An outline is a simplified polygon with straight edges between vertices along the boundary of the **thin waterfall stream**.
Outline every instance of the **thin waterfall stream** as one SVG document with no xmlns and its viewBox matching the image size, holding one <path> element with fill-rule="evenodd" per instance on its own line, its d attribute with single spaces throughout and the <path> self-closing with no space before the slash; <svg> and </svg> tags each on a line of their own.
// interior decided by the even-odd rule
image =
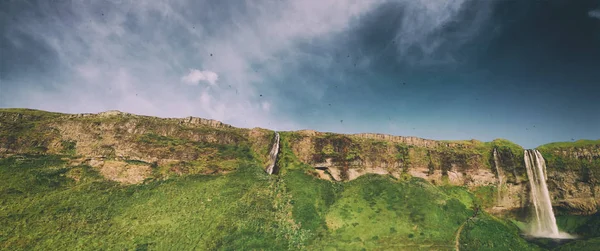
<svg viewBox="0 0 600 251">
<path fill-rule="evenodd" d="M 279 152 L 280 137 L 278 133 L 276 131 L 275 134 L 275 138 L 274 143 L 269 154 L 269 163 L 266 169 L 266 171 L 268 174 L 272 174 L 275 172 L 275 168 L 277 160 L 277 156 Z"/>
<path fill-rule="evenodd" d="M 502 188 L 504 183 L 503 176 L 504 176 L 503 173 L 502 168 L 501 168 L 499 159 L 497 149 L 494 148 L 493 152 L 493 156 L 496 170 L 498 178 L 497 198 L 497 201 L 500 203 L 502 199 Z"/>
</svg>

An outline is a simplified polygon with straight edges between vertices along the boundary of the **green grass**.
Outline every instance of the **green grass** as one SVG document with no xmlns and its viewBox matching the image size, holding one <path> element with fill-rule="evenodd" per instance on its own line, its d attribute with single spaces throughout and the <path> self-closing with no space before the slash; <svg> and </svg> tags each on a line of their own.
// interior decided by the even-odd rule
<svg viewBox="0 0 600 251">
<path fill-rule="evenodd" d="M 596 213 L 596 214 L 584 216 L 582 215 L 563 215 L 557 217 L 557 223 L 560 229 L 566 231 L 582 238 L 589 238 L 600 237 L 600 213 Z"/>
<path fill-rule="evenodd" d="M 307 167 L 291 160 L 289 168 L 277 176 L 267 176 L 261 167 L 249 163 L 226 175 L 191 175 L 137 185 L 125 186 L 103 180 L 93 168 L 86 166 L 67 166 L 60 156 L 41 156 L 10 157 L 0 160 L 0 176 L 4 181 L 0 186 L 0 249 L 20 250 L 27 249 L 69 249 L 86 250 L 109 249 L 140 249 L 159 250 L 166 249 L 233 250 L 342 249 L 347 250 L 378 249 L 411 250 L 418 249 L 453 250 L 455 230 L 472 214 L 471 205 L 475 197 L 463 189 L 457 188 L 449 192 L 415 177 L 400 182 L 387 176 L 367 175 L 346 183 L 323 181 L 305 173 Z M 460 245 L 488 247 L 518 247 L 524 250 L 531 248 L 498 220 L 486 216 L 481 218 L 482 226 L 474 225 L 464 230 Z M 508 230 L 501 241 L 488 240 L 482 245 L 475 236 L 496 235 Z"/>
<path fill-rule="evenodd" d="M 475 196 L 466 189 L 465 187 L 453 186 L 446 185 L 439 188 L 441 189 L 449 196 L 458 200 L 468 208 L 471 208 L 476 205 L 477 202 Z"/>
<path fill-rule="evenodd" d="M 338 183 L 334 183 L 323 180 L 307 175 L 301 170 L 291 170 L 281 178 L 291 198 L 291 202 L 293 206 L 292 213 L 293 219 L 312 237 L 325 235 L 327 228 L 324 219 L 328 209 L 337 200 L 339 193 L 343 188 L 342 184 Z"/>
<path fill-rule="evenodd" d="M 470 213 L 466 207 L 456 199 L 449 198 L 437 188 L 419 179 L 414 179 L 404 182 L 397 182 L 385 176 L 371 175 L 366 175 L 345 184 L 340 197 L 331 207 L 325 218 L 330 230 L 327 236 L 314 244 L 315 248 L 322 247 L 345 250 L 382 248 L 380 249 L 415 249 L 427 247 L 435 249 L 450 250 L 453 246 L 453 241 L 454 232 Z"/>
<path fill-rule="evenodd" d="M 9 114 L 15 114 L 15 115 L 19 114 L 24 117 L 31 119 L 41 120 L 46 119 L 50 119 L 60 117 L 61 115 L 65 115 L 65 114 L 53 112 L 44 111 L 40 110 L 23 108 L 0 108 L 0 113 Z"/>
<path fill-rule="evenodd" d="M 32 119 L 30 119 L 16 122 L 10 121 L 5 122 L 0 120 L 1 125 L 0 128 L 0 145 L 12 150 L 19 150 L 23 152 L 38 153 L 44 153 L 47 151 L 48 147 L 53 139 L 58 136 L 58 132 L 47 126 L 45 122 Z"/>
<path fill-rule="evenodd" d="M 496 202 L 497 194 L 497 187 L 495 186 L 477 186 L 473 192 L 475 198 L 474 201 L 475 204 L 483 206 L 484 208 L 488 208 L 493 206 Z"/>
<path fill-rule="evenodd" d="M 541 151 L 542 150 L 557 148 L 571 148 L 596 146 L 600 146 L 600 139 L 596 140 L 579 140 L 571 142 L 555 142 L 542 145 L 535 148 Z"/>
<path fill-rule="evenodd" d="M 600 237 L 596 238 L 581 240 L 576 240 L 563 245 L 558 247 L 552 250 L 561 251 L 569 251 L 573 250 L 582 251 L 597 251 L 600 246 Z"/>
<path fill-rule="evenodd" d="M 588 216 L 577 216 L 573 215 L 557 216 L 557 223 L 560 229 L 573 234 L 578 237 L 578 239 L 555 248 L 554 250 L 580 250 L 578 251 L 597 250 L 600 246 L 600 213 Z"/>
<path fill-rule="evenodd" d="M 531 244 L 519 236 L 519 231 L 518 227 L 509 222 L 500 220 L 484 213 L 476 219 L 467 223 L 461 235 L 460 244 L 460 250 L 543 250 L 537 246 Z"/>
<path fill-rule="evenodd" d="M 290 139 L 292 140 L 298 135 L 293 132 L 280 132 L 280 151 L 278 155 L 277 165 L 281 168 L 283 172 L 290 170 L 295 170 L 297 169 L 308 170 L 313 168 L 301 163 L 297 156 L 292 152 L 291 147 Z"/>
<path fill-rule="evenodd" d="M 64 161 L 58 155 L 42 156 L 25 155 L 21 156 L 15 156 L 10 158 L 0 159 L 0 177 L 4 178 L 0 185 L 0 192 L 16 195 L 26 195 L 46 192 L 55 190 L 68 185 L 71 181 L 64 175 L 69 169 L 64 167 Z"/>
<path fill-rule="evenodd" d="M 290 207 L 275 208 L 276 183 L 262 172 L 262 168 L 250 166 L 243 167 L 236 173 L 224 176 L 192 176 L 135 186 L 124 186 L 98 179 L 77 183 L 67 177 L 61 162 L 55 157 L 28 157 L 31 161 L 20 162 L 12 158 L 4 160 L 0 166 L 3 179 L 9 178 L 15 182 L 2 183 L 2 195 L 11 194 L 1 198 L 0 247 L 10 249 L 132 249 L 143 247 L 154 249 L 189 249 L 195 247 L 202 250 L 213 249 L 265 249 L 279 250 L 288 248 L 289 240 L 295 236 L 291 224 L 284 220 Z M 18 173 L 22 174 L 13 178 Z"/>
<path fill-rule="evenodd" d="M 63 148 L 62 152 L 67 155 L 75 155 L 76 153 L 76 142 L 74 141 L 62 140 L 61 143 L 62 148 Z"/>
<path fill-rule="evenodd" d="M 560 171 L 570 171 L 576 173 L 581 177 L 582 181 L 596 185 L 600 183 L 600 158 L 592 155 L 600 150 L 600 140 L 579 140 L 574 142 L 557 142 L 544 145 L 537 148 L 541 153 L 546 161 L 548 168 Z M 580 154 L 585 152 L 593 153 L 592 154 L 591 158 L 574 158 L 575 153 Z"/>
<path fill-rule="evenodd" d="M 556 216 L 556 218 L 557 224 L 560 230 L 568 232 L 577 234 L 577 229 L 581 227 L 587 223 L 590 220 L 591 216 L 569 215 L 559 215 L 561 216 Z"/>
<path fill-rule="evenodd" d="M 521 153 L 525 150 L 521 146 L 515 143 L 508 140 L 499 138 L 485 144 L 493 145 L 491 146 L 498 148 L 503 148 L 510 149 L 513 153 L 518 154 L 516 153 Z"/>
<path fill-rule="evenodd" d="M 520 237 L 516 225 L 481 212 L 472 222 L 466 220 L 473 215 L 475 206 L 490 207 L 496 196 L 495 187 L 483 187 L 470 191 L 464 187 L 434 185 L 405 173 L 399 178 L 369 174 L 348 182 L 331 182 L 316 178 L 312 167 L 300 162 L 290 148 L 299 136 L 293 132 L 281 132 L 281 147 L 278 159 L 279 174 L 271 176 L 264 173 L 256 147 L 267 153 L 271 145 L 252 145 L 243 129 L 228 128 L 186 127 L 175 122 L 140 116 L 110 117 L 75 118 L 95 126 L 105 123 L 124 123 L 133 121 L 148 134 L 123 137 L 137 145 L 167 156 L 189 150 L 195 157 L 161 166 L 133 159 L 124 161 L 130 164 L 152 165 L 153 176 L 142 184 L 126 186 L 103 179 L 96 169 L 86 165 L 69 166 L 66 160 L 75 156 L 77 141 L 60 141 L 60 155 L 23 155 L 0 159 L 0 245 L 0 249 L 15 250 L 52 250 L 56 249 L 95 250 L 99 249 L 180 250 L 373 250 L 455 250 L 458 228 L 463 227 L 457 243 L 461 250 L 530 250 L 538 248 Z M 358 159 L 389 160 L 401 161 L 404 167 L 410 163 L 423 164 L 442 169 L 453 163 L 470 164 L 474 161 L 489 167 L 492 149 L 496 148 L 501 155 L 503 168 L 517 168 L 509 161 L 522 160 L 523 148 L 511 142 L 502 139 L 484 143 L 477 141 L 454 141 L 461 147 L 428 149 L 374 140 L 358 139 L 331 133 L 318 137 L 317 154 L 338 158 L 346 162 Z M 30 148 L 31 152 L 44 153 L 56 132 L 46 130 L 43 123 L 36 121 L 10 124 L 0 130 L 1 141 L 12 145 L 16 142 Z M 598 231 L 597 220 L 558 220 L 574 231 Z M 57 116 L 39 111 L 23 111 L 39 119 L 51 119 Z M 108 156 L 116 157 L 114 146 L 98 146 Z M 171 168 L 179 170 L 184 175 L 171 175 Z M 196 175 L 199 173 L 221 173 L 210 175 Z"/>
</svg>

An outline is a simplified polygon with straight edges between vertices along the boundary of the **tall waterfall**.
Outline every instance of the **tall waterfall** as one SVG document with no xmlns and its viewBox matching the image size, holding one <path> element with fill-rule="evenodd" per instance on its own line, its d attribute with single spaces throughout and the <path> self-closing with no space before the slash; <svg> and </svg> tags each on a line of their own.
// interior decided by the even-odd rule
<svg viewBox="0 0 600 251">
<path fill-rule="evenodd" d="M 277 156 L 279 151 L 280 137 L 278 133 L 276 131 L 275 136 L 275 141 L 269 154 L 269 163 L 266 169 L 266 172 L 269 174 L 273 174 L 274 172 L 277 159 Z"/>
<path fill-rule="evenodd" d="M 549 238 L 571 238 L 568 234 L 559 232 L 551 203 L 546 181 L 547 179 L 545 162 L 541 154 L 536 150 L 525 150 L 524 159 L 531 190 L 531 198 L 534 208 L 534 218 L 532 219 L 530 233 L 532 236 Z"/>
</svg>

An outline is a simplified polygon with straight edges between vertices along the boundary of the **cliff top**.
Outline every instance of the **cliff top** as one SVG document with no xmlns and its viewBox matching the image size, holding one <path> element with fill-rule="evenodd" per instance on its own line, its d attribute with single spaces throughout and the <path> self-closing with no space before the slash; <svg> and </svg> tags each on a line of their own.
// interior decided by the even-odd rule
<svg viewBox="0 0 600 251">
<path fill-rule="evenodd" d="M 22 108 L 0 108 L 0 117 L 11 116 L 13 121 L 20 119 L 37 120 L 65 118 L 90 117 L 105 118 L 119 116 L 138 117 L 167 120 L 180 120 L 186 123 L 207 125 L 215 127 L 221 127 L 232 128 L 234 127 L 216 120 L 189 116 L 184 118 L 163 118 L 152 116 L 138 115 L 115 110 L 111 110 L 98 113 L 86 113 L 72 114 L 46 111 L 34 109 Z M 485 143 L 475 139 L 467 140 L 436 140 L 428 139 L 412 136 L 403 136 L 375 133 L 367 133 L 345 134 L 334 133 L 332 134 L 344 135 L 361 138 L 387 141 L 427 147 L 448 146 L 473 146 Z M 552 149 L 577 148 L 594 147 L 600 146 L 600 139 L 596 140 L 580 140 L 572 142 L 555 142 L 542 145 L 536 148 L 549 150 Z M 496 145 L 500 145 L 515 148 L 522 148 L 522 147 L 508 140 L 499 138 L 490 142 Z M 321 136 L 333 133 L 319 132 L 314 130 L 307 129 L 294 131 L 305 136 Z"/>
</svg>

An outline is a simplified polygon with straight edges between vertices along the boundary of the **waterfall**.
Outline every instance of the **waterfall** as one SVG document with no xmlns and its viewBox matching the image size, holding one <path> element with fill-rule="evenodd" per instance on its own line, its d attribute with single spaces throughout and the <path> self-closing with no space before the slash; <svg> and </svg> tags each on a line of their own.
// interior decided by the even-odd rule
<svg viewBox="0 0 600 251">
<path fill-rule="evenodd" d="M 530 185 L 531 195 L 531 200 L 534 207 L 534 218 L 532 219 L 530 232 L 531 236 L 549 238 L 571 238 L 568 234 L 559 232 L 551 203 L 546 181 L 547 179 L 545 162 L 541 154 L 536 150 L 526 150 L 524 154 L 524 160 Z"/>
<path fill-rule="evenodd" d="M 280 137 L 278 133 L 276 131 L 275 134 L 275 141 L 269 154 L 269 163 L 266 169 L 266 172 L 269 174 L 273 174 L 274 172 L 277 159 L 277 156 L 279 151 Z"/>
<path fill-rule="evenodd" d="M 501 195 L 503 183 L 503 173 L 501 168 L 499 159 L 498 155 L 497 150 L 495 147 L 493 151 L 493 156 L 496 170 L 498 178 L 497 197 L 497 203 L 498 205 L 501 201 L 502 197 Z"/>
</svg>

